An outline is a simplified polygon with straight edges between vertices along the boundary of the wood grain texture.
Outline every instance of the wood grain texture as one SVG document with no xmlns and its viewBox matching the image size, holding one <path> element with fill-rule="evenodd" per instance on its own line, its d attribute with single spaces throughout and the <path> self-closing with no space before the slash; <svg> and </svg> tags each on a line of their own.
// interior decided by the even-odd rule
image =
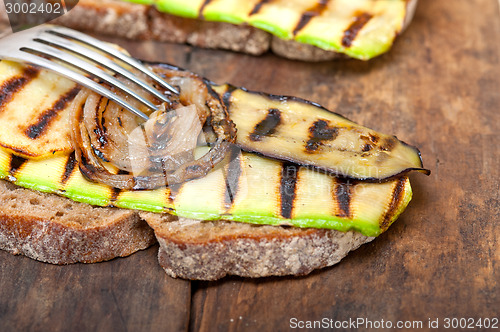
<svg viewBox="0 0 500 332">
<path fill-rule="evenodd" d="M 256 57 L 228 52 L 196 49 L 188 46 L 126 41 L 108 38 L 130 50 L 133 55 L 147 60 L 168 62 L 191 70 L 219 83 L 228 82 L 255 90 L 301 97 L 317 102 L 357 122 L 382 132 L 393 133 L 403 140 L 420 147 L 425 165 L 434 172 L 429 178 L 417 173 L 411 176 L 414 198 L 407 210 L 391 228 L 372 243 L 362 246 L 336 266 L 299 278 L 268 278 L 256 280 L 229 277 L 217 282 L 189 282 L 167 278 L 157 265 L 155 248 L 121 259 L 94 265 L 52 266 L 0 252 L 0 320 L 8 329 L 55 330 L 103 330 L 280 331 L 289 329 L 291 317 L 304 320 L 364 318 L 372 320 L 413 320 L 427 322 L 429 318 L 462 317 L 482 318 L 500 316 L 499 264 L 500 170 L 498 142 L 500 98 L 500 9 L 497 0 L 457 0 L 452 3 L 445 0 L 421 0 L 414 21 L 390 53 L 369 62 L 345 61 L 310 64 L 285 60 L 272 55 Z"/>
<path fill-rule="evenodd" d="M 38 262 L 22 256 L 13 256 L 5 251 L 0 251 L 0 331 L 183 331 L 187 329 L 189 320 L 190 286 L 188 281 L 169 278 L 158 265 L 156 257 L 158 248 L 154 247 L 128 257 L 97 264 L 77 264 L 65 266 L 57 266 Z"/>
</svg>

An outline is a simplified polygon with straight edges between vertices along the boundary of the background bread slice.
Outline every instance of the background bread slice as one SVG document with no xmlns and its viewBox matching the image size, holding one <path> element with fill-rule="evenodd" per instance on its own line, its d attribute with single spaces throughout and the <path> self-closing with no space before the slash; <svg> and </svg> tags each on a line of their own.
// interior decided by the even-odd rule
<svg viewBox="0 0 500 332">
<path fill-rule="evenodd" d="M 323 61 L 348 57 L 332 51 L 327 51 L 311 45 L 299 43 L 292 40 L 283 40 L 268 33 L 250 26 L 182 18 L 158 12 L 154 7 L 117 0 L 80 0 L 78 5 L 67 14 L 51 22 L 84 31 L 111 35 L 131 39 L 150 39 L 167 42 L 178 43 L 185 43 L 203 48 L 222 49 L 256 55 L 271 51 L 280 56 L 291 59 L 306 61 Z M 418 0 L 409 0 L 407 6 L 407 14 L 402 31 L 406 29 L 413 17 Z M 9 21 L 4 13 L 0 18 L 0 30 Z"/>
<path fill-rule="evenodd" d="M 265 226 L 225 221 L 199 221 L 155 214 L 143 213 L 142 216 L 154 230 L 160 246 L 158 257 L 160 264 L 169 276 L 191 279 L 214 280 L 229 275 L 236 275 L 246 277 L 256 277 L 294 275 L 305 275 L 316 269 L 336 264 L 352 250 L 374 239 L 355 232 L 343 232 L 321 229 L 304 229 L 289 227 Z"/>
<path fill-rule="evenodd" d="M 149 7 L 150 31 L 149 37 L 155 40 L 176 43 L 185 43 L 204 48 L 229 50 L 237 52 L 241 52 L 254 55 L 259 55 L 268 51 L 270 47 L 271 36 L 267 32 L 245 25 L 235 25 L 227 23 L 210 22 L 192 19 L 182 18 L 158 12 L 155 8 Z"/>
<path fill-rule="evenodd" d="M 295 60 L 308 61 L 325 61 L 344 58 L 349 58 L 346 55 L 334 52 L 321 49 L 312 45 L 301 43 L 291 40 L 284 40 L 277 37 L 273 36 L 271 40 L 271 50 L 276 54 L 283 57 Z"/>
<path fill-rule="evenodd" d="M 40 261 L 56 264 L 68 264 L 78 262 L 90 263 L 108 260 L 121 256 L 127 256 L 139 250 L 147 248 L 156 242 L 153 232 L 135 211 L 119 209 L 94 207 L 87 204 L 77 203 L 65 198 L 50 194 L 46 194 L 15 186 L 0 179 L 0 248 L 15 254 L 21 254 Z"/>
<path fill-rule="evenodd" d="M 73 8 L 70 12 L 55 20 L 54 23 L 61 24 L 79 30 L 90 31 L 132 39 L 145 39 L 149 37 L 148 7 L 143 5 L 135 4 L 122 1 L 110 0 L 80 0 L 77 6 Z"/>
<path fill-rule="evenodd" d="M 158 12 L 154 7 L 115 0 L 80 0 L 78 5 L 72 11 L 53 22 L 84 31 L 101 33 L 134 39 L 151 39 L 168 42 L 185 43 L 204 48 L 224 49 L 256 55 L 262 54 L 270 50 L 283 57 L 305 61 L 322 61 L 347 57 L 343 55 L 332 51 L 327 51 L 314 46 L 300 43 L 290 40 L 283 40 L 264 31 L 245 25 L 235 25 L 227 23 L 210 22 L 194 19 L 181 18 Z M 417 0 L 409 0 L 407 4 L 407 14 L 402 31 L 406 29 L 412 18 L 416 8 Z"/>
</svg>

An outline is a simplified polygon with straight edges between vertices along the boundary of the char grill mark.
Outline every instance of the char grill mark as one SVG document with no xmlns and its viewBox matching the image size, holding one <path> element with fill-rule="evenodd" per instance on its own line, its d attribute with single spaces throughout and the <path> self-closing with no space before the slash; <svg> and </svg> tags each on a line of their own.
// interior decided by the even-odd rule
<svg viewBox="0 0 500 332">
<path fill-rule="evenodd" d="M 226 184 L 225 195 L 225 203 L 224 201 L 226 211 L 229 211 L 232 207 L 239 188 L 239 183 L 242 172 L 241 161 L 241 151 L 242 150 L 233 145 L 230 155 L 230 160 L 227 171 L 225 179 Z"/>
<path fill-rule="evenodd" d="M 48 127 L 50 126 L 51 122 L 55 119 L 59 112 L 66 108 L 66 107 L 76 96 L 81 88 L 77 87 L 69 91 L 53 104 L 51 108 L 43 112 L 38 118 L 35 123 L 31 125 L 24 131 L 25 135 L 32 139 L 36 139 L 43 135 Z"/>
<path fill-rule="evenodd" d="M 102 126 L 102 122 L 99 121 L 100 111 L 100 106 L 103 100 L 103 96 L 102 98 L 101 96 L 97 104 L 95 112 L 95 121 L 98 125 L 94 130 L 94 132 L 101 147 L 105 147 L 108 143 L 108 139 L 106 135 L 105 131 Z M 106 99 L 106 103 L 105 110 L 108 106 L 110 100 Z"/>
<path fill-rule="evenodd" d="M 76 167 L 77 163 L 76 158 L 74 150 L 68 157 L 67 161 L 66 161 L 64 169 L 64 173 L 63 173 L 60 181 L 62 185 L 65 185 L 70 178 L 74 171 Z"/>
<path fill-rule="evenodd" d="M 222 99 L 222 101 L 228 112 L 230 115 L 231 105 L 231 99 L 232 93 L 238 89 L 234 86 L 229 85 L 227 88 L 227 91 L 223 94 Z"/>
<path fill-rule="evenodd" d="M 287 162 L 283 163 L 281 175 L 280 188 L 281 215 L 283 218 L 290 219 L 292 218 L 297 186 L 299 166 L 292 163 Z"/>
<path fill-rule="evenodd" d="M 324 141 L 333 141 L 338 135 L 338 128 L 329 126 L 328 121 L 322 120 L 317 120 L 309 129 L 309 139 L 306 143 L 305 148 L 306 153 L 312 153 L 317 152 L 320 147 Z"/>
<path fill-rule="evenodd" d="M 169 203 L 173 206 L 173 210 L 176 210 L 175 206 L 175 202 L 176 198 L 182 187 L 182 182 L 181 184 L 171 185 L 168 186 L 168 190 L 169 189 L 167 193 L 168 195 L 167 199 Z"/>
<path fill-rule="evenodd" d="M 360 140 L 361 138 L 364 142 L 364 143 L 361 149 L 362 153 L 362 157 L 364 155 L 371 155 L 367 152 L 369 152 L 374 149 L 377 145 L 377 142 L 379 142 L 379 137 L 375 135 L 371 134 L 366 135 L 368 136 L 362 135 L 360 136 Z"/>
<path fill-rule="evenodd" d="M 106 126 L 106 121 L 104 115 L 106 112 L 108 108 L 110 101 L 111 100 L 107 99 L 106 104 L 102 113 L 101 123 L 101 127 L 102 127 L 104 133 L 108 132 L 107 131 Z"/>
<path fill-rule="evenodd" d="M 87 174 L 97 171 L 95 167 L 87 161 L 87 160 L 84 155 L 80 153 L 79 156 L 80 160 L 79 165 L 79 169 L 81 173 L 88 181 L 93 182 Z"/>
<path fill-rule="evenodd" d="M 389 225 L 389 223 L 393 218 L 400 203 L 403 198 L 404 189 L 406 184 L 407 178 L 401 176 L 396 183 L 391 196 L 392 198 L 387 211 L 380 225 L 381 230 L 384 231 Z"/>
<path fill-rule="evenodd" d="M 394 149 L 397 144 L 397 142 L 395 138 L 393 137 L 388 137 L 382 141 L 380 145 L 380 149 L 384 151 L 390 151 Z"/>
<path fill-rule="evenodd" d="M 119 197 L 123 190 L 119 188 L 111 188 L 111 192 L 110 201 L 113 202 L 117 201 L 119 198 Z M 124 175 L 126 175 L 131 174 L 128 171 L 122 170 L 118 170 L 117 174 Z"/>
<path fill-rule="evenodd" d="M 379 141 L 380 137 L 376 135 L 370 134 L 369 133 L 369 137 L 370 141 L 374 143 L 375 144 Z"/>
<path fill-rule="evenodd" d="M 29 66 L 24 69 L 22 74 L 18 76 L 11 78 L 3 83 L 0 87 L 0 112 L 4 107 L 4 105 L 8 104 L 17 93 L 25 86 L 30 82 L 37 77 L 40 71 L 33 67 Z"/>
<path fill-rule="evenodd" d="M 336 216 L 344 218 L 352 218 L 352 214 L 350 206 L 351 204 L 351 187 L 352 183 L 345 179 L 341 178 L 333 178 L 334 184 L 334 199 L 337 203 L 337 211 Z"/>
<path fill-rule="evenodd" d="M 305 11 L 302 15 L 297 25 L 293 31 L 293 35 L 295 36 L 296 35 L 310 22 L 313 17 L 320 16 L 326 9 L 330 0 L 320 0 L 313 6 Z"/>
<path fill-rule="evenodd" d="M 118 188 L 111 188 L 111 191 L 110 202 L 115 202 L 117 201 L 120 194 L 121 194 L 122 190 Z"/>
<path fill-rule="evenodd" d="M 198 13 L 198 17 L 201 19 L 205 18 L 204 17 L 203 13 L 206 7 L 211 1 L 212 0 L 204 0 L 204 1 L 200 8 Z"/>
<path fill-rule="evenodd" d="M 273 0 L 260 0 L 254 7 L 250 12 L 249 15 L 250 16 L 254 15 L 260 12 L 260 11 L 264 5 L 269 3 Z"/>
<path fill-rule="evenodd" d="M 277 109 L 273 108 L 268 110 L 268 113 L 265 119 L 258 123 L 255 127 L 253 132 L 249 135 L 250 141 L 261 141 L 265 137 L 273 135 L 276 132 L 277 128 L 281 123 L 281 111 Z"/>
<path fill-rule="evenodd" d="M 15 177 L 17 173 L 28 160 L 19 156 L 13 155 L 12 153 L 9 168 L 9 172 L 8 170 L 9 175 L 13 176 Z"/>
<path fill-rule="evenodd" d="M 360 13 L 356 14 L 355 19 L 348 28 L 344 31 L 344 35 L 342 39 L 342 45 L 347 48 L 351 46 L 358 34 L 365 25 L 372 19 L 373 15 L 365 12 Z"/>
</svg>

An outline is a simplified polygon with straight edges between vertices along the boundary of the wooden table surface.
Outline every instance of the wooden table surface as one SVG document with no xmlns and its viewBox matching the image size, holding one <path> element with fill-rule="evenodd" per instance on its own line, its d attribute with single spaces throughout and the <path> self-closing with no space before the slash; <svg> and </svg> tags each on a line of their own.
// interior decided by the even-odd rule
<svg viewBox="0 0 500 332">
<path fill-rule="evenodd" d="M 191 282 L 167 277 L 157 263 L 157 246 L 125 258 L 91 265 L 54 266 L 0 251 L 0 331 L 287 331 L 297 321 L 366 319 L 373 322 L 422 321 L 425 328 L 430 320 L 438 319 L 442 330 L 446 318 L 500 318 L 499 168 L 500 52 L 500 13 L 498 0 L 420 0 L 414 21 L 389 53 L 370 62 L 344 61 L 311 64 L 285 60 L 269 54 L 260 57 L 174 45 L 106 39 L 119 43 L 140 58 L 171 63 L 194 71 L 217 82 L 226 82 L 276 94 L 294 95 L 314 101 L 355 121 L 383 132 L 391 133 L 420 148 L 425 166 L 432 170 L 432 175 L 411 174 L 414 197 L 407 210 L 391 228 L 374 241 L 353 252 L 338 265 L 298 278 L 266 278 L 254 280 L 232 277 L 215 282 Z"/>
</svg>

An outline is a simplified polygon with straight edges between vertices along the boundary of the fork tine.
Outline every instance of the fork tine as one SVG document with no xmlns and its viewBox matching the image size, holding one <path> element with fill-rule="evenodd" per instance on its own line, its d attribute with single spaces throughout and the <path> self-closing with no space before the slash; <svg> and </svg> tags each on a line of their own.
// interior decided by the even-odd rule
<svg viewBox="0 0 500 332">
<path fill-rule="evenodd" d="M 114 57 L 115 57 L 140 71 L 165 88 L 176 94 L 180 94 L 177 90 L 153 72 L 139 62 L 123 53 L 115 49 L 99 40 L 82 33 L 67 28 L 56 26 L 47 26 L 47 32 L 58 34 L 64 37 L 74 39 L 93 47 L 94 47 Z"/>
<path fill-rule="evenodd" d="M 108 74 L 102 70 L 70 54 L 57 49 L 35 41 L 32 41 L 25 44 L 20 50 L 25 51 L 30 50 L 62 61 L 78 69 L 82 70 L 103 81 L 115 87 L 129 95 L 147 107 L 154 110 L 158 110 L 158 107 L 143 97 L 139 95 L 114 77 Z"/>
<path fill-rule="evenodd" d="M 8 60 L 18 61 L 19 60 L 53 71 L 74 81 L 88 88 L 109 99 L 113 100 L 121 106 L 129 110 L 136 115 L 147 121 L 149 119 L 147 115 L 126 101 L 121 97 L 92 80 L 70 69 L 51 61 L 29 53 L 23 52 L 16 52 L 19 54 L 3 57 Z"/>
<path fill-rule="evenodd" d="M 57 46 L 81 56 L 116 73 L 118 73 L 130 80 L 156 97 L 165 102 L 169 102 L 169 99 L 163 94 L 156 89 L 137 77 L 137 76 L 125 68 L 122 67 L 105 56 L 89 48 L 80 45 L 67 39 L 54 34 L 49 34 L 45 32 L 37 36 L 36 41 L 42 41 L 51 45 Z"/>
</svg>

